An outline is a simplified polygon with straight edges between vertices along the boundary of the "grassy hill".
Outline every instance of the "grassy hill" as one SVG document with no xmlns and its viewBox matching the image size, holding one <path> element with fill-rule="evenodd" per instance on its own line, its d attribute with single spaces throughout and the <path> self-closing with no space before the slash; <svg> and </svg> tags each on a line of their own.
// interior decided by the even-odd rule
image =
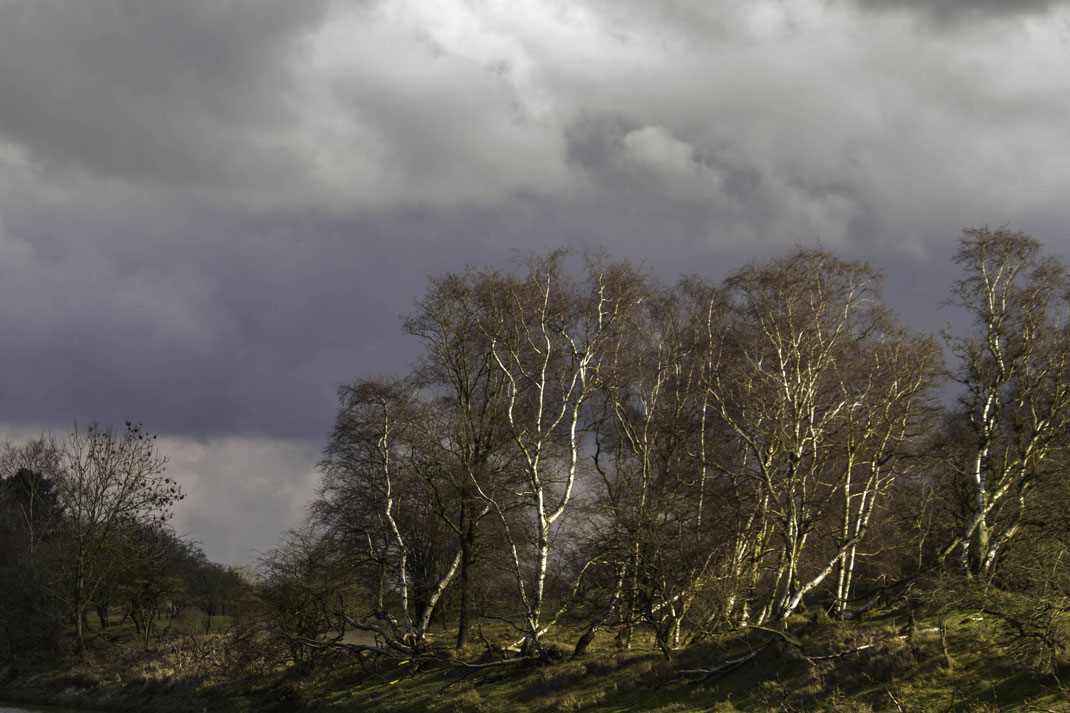
<svg viewBox="0 0 1070 713">
<path fill-rule="evenodd" d="M 87 661 L 35 672 L 7 673 L 0 699 L 108 709 L 164 712 L 207 711 L 323 710 L 338 713 L 383 713 L 409 711 L 558 713 L 562 711 L 682 713 L 714 711 L 865 712 L 872 711 L 921 712 L 1070 711 L 1069 668 L 1059 647 L 1012 616 L 988 614 L 975 608 L 950 608 L 935 615 L 917 616 L 902 607 L 857 622 L 832 622 L 820 615 L 796 617 L 786 628 L 742 630 L 681 650 L 669 661 L 640 637 L 630 650 L 617 650 L 610 635 L 600 638 L 584 656 L 568 657 L 564 639 L 560 640 L 561 659 L 544 664 L 469 668 L 464 665 L 480 659 L 475 647 L 459 654 L 445 649 L 423 660 L 375 661 L 343 651 L 322 655 L 304 664 L 228 677 L 212 666 L 197 666 L 194 640 L 175 640 L 146 652 L 131 643 L 100 647 Z M 201 655 L 208 661 L 220 640 L 200 639 Z M 122 639 L 121 628 L 107 634 Z"/>
<path fill-rule="evenodd" d="M 671 662 L 650 648 L 616 651 L 609 640 L 582 657 L 528 668 L 466 669 L 443 661 L 433 665 L 405 662 L 364 674 L 347 665 L 325 668 L 312 675 L 286 677 L 292 696 L 312 706 L 334 711 L 393 712 L 420 710 L 451 712 L 527 711 L 534 713 L 570 711 L 686 713 L 704 711 L 853 711 L 1070 711 L 1070 691 L 1060 685 L 1061 668 L 1045 670 L 1032 641 L 1009 638 L 1006 622 L 968 612 L 956 612 L 936 620 L 910 621 L 909 613 L 901 611 L 858 623 L 835 623 L 819 619 L 794 621 L 786 633 L 752 629 L 683 650 Z"/>
</svg>

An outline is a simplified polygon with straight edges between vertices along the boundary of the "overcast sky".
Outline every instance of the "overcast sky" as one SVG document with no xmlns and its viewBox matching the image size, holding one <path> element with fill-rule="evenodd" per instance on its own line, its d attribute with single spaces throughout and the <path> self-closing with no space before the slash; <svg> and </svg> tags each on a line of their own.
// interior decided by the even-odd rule
<svg viewBox="0 0 1070 713">
<path fill-rule="evenodd" d="M 337 384 L 405 367 L 416 351 L 397 320 L 423 291 L 427 275 L 475 263 L 505 265 L 515 250 L 601 246 L 670 280 L 684 271 L 719 277 L 746 261 L 814 243 L 887 268 L 886 297 L 910 324 L 937 329 L 948 317 L 937 309 L 954 274 L 947 259 L 963 226 L 1009 224 L 1070 255 L 1070 7 L 1058 2 L 986 0 L 471 0 L 365 0 L 0 0 L 0 429 L 12 439 L 89 422 L 139 421 L 157 434 L 188 494 L 174 522 L 218 561 L 247 563 L 297 521 L 316 486 L 315 461 L 333 416 Z"/>
</svg>

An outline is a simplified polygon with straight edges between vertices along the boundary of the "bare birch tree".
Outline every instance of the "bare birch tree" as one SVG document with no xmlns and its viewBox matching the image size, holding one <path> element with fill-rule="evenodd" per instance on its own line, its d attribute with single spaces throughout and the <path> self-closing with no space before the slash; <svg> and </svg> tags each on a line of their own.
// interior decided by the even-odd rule
<svg viewBox="0 0 1070 713">
<path fill-rule="evenodd" d="M 990 577 L 1002 549 L 1019 530 L 1033 486 L 1056 454 L 1067 447 L 1067 430 L 1070 425 L 1070 327 L 1067 317 L 1067 278 L 1063 264 L 1054 258 L 1041 256 L 1041 244 L 1023 233 L 1001 229 L 966 229 L 955 257 L 964 274 L 954 285 L 952 303 L 969 311 L 975 330 L 963 336 L 948 335 L 948 344 L 960 363 L 955 378 L 965 389 L 960 401 L 963 424 L 968 437 L 952 464 L 970 492 L 971 504 L 961 534 L 945 549 L 945 555 L 959 549 L 961 569 L 968 575 Z"/>
<path fill-rule="evenodd" d="M 735 319 L 723 335 L 722 349 L 732 354 L 710 381 L 711 397 L 740 444 L 736 459 L 721 468 L 741 473 L 756 484 L 759 495 L 759 535 L 769 526 L 778 543 L 763 564 L 770 572 L 765 599 L 756 620 L 783 619 L 796 610 L 805 595 L 823 582 L 865 534 L 869 498 L 876 494 L 877 482 L 871 474 L 865 498 L 855 498 L 854 530 L 848 517 L 848 534 L 815 567 L 807 565 L 807 553 L 817 530 L 850 482 L 856 465 L 848 444 L 853 417 L 873 395 L 858 358 L 872 353 L 887 335 L 887 316 L 876 290 L 880 275 L 866 264 L 845 262 L 821 250 L 799 250 L 787 257 L 745 267 L 726 282 L 736 301 Z M 848 489 L 844 505 L 852 507 L 852 496 Z"/>
<path fill-rule="evenodd" d="M 419 414 L 416 386 L 409 380 L 362 380 L 341 389 L 339 411 L 321 463 L 325 477 L 317 509 L 321 520 L 351 548 L 350 557 L 372 563 L 378 570 L 379 582 L 376 606 L 369 616 L 356 618 L 347 612 L 339 612 L 349 626 L 377 635 L 383 645 L 362 647 L 391 656 L 412 656 L 424 651 L 431 619 L 439 600 L 455 575 L 461 560 L 460 548 L 440 550 L 433 499 L 413 467 L 413 433 Z"/>
<path fill-rule="evenodd" d="M 858 405 L 848 411 L 842 446 L 845 463 L 842 481 L 841 526 L 835 545 L 837 554 L 842 553 L 836 563 L 837 575 L 834 593 L 833 613 L 841 617 L 849 615 L 856 562 L 862 541 L 868 529 L 878 501 L 896 478 L 905 476 L 916 462 L 915 451 L 925 427 L 931 425 L 935 407 L 932 402 L 934 388 L 938 382 L 940 359 L 936 343 L 930 338 L 910 338 L 903 332 L 888 327 L 880 336 L 880 342 L 856 356 Z"/>
<path fill-rule="evenodd" d="M 540 638 L 557 618 L 545 622 L 546 583 L 551 557 L 552 534 L 569 507 L 576 486 L 582 443 L 585 435 L 584 408 L 599 383 L 599 373 L 605 345 L 638 298 L 633 292 L 640 280 L 630 267 L 588 259 L 583 287 L 571 280 L 564 264 L 566 253 L 558 250 L 543 258 L 528 259 L 526 274 L 500 276 L 495 284 L 487 283 L 489 307 L 481 327 L 490 340 L 495 361 L 506 380 L 505 418 L 517 451 L 525 482 L 514 494 L 522 516 L 509 519 L 502 504 L 489 493 L 482 493 L 495 509 L 505 530 L 518 597 L 524 611 L 522 651 L 530 656 L 541 652 Z"/>
<path fill-rule="evenodd" d="M 605 415 L 596 435 L 595 463 L 603 481 L 601 538 L 614 548 L 613 560 L 623 576 L 621 597 L 622 643 L 629 644 L 632 623 L 640 621 L 649 626 L 664 654 L 679 646 L 682 623 L 717 554 L 717 545 L 709 541 L 702 527 L 706 475 L 700 454 L 703 436 L 701 372 L 709 349 L 694 318 L 694 285 L 684 284 L 673 290 L 651 287 L 607 349 L 603 369 L 602 405 Z M 705 307 L 709 298 L 704 291 L 696 306 Z"/>
<path fill-rule="evenodd" d="M 417 371 L 434 399 L 434 418 L 421 419 L 415 426 L 422 432 L 420 469 L 432 491 L 439 515 L 456 537 L 461 554 L 458 582 L 458 627 L 456 647 L 461 649 L 468 640 L 473 617 L 476 558 L 482 522 L 490 510 L 490 501 L 478 493 L 497 499 L 503 479 L 511 472 L 515 453 L 504 416 L 506 378 L 496 362 L 491 342 L 479 325 L 485 305 L 485 283 L 495 279 L 470 269 L 461 274 L 449 273 L 431 278 L 426 294 L 416 303 L 417 311 L 404 320 L 405 331 L 420 338 L 425 349 Z"/>
</svg>

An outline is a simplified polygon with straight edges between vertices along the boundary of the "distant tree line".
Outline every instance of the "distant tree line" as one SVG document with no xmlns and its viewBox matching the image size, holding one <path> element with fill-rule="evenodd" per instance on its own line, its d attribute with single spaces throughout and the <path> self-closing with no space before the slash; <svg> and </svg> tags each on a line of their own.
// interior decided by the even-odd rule
<svg viewBox="0 0 1070 713">
<path fill-rule="evenodd" d="M 628 262 L 556 251 L 524 259 L 513 272 L 478 267 L 434 276 L 402 326 L 424 346 L 420 359 L 407 374 L 363 378 L 343 387 L 321 464 L 323 480 L 309 523 L 263 560 L 264 586 L 274 592 L 279 629 L 309 647 L 341 646 L 398 658 L 417 656 L 446 631 L 460 649 L 475 635 L 509 653 L 505 662 L 544 657 L 547 635 L 566 621 L 580 651 L 602 630 L 626 648 L 639 630 L 666 652 L 732 627 L 778 623 L 807 607 L 847 619 L 923 577 L 948 574 L 1011 589 L 1067 586 L 1069 492 L 1065 474 L 1070 418 L 1070 287 L 1064 266 L 1027 235 L 1004 229 L 966 229 L 955 257 L 960 272 L 949 291 L 957 322 L 940 338 L 911 332 L 881 300 L 879 270 L 820 250 L 804 249 L 738 269 L 720 283 L 688 276 L 668 286 Z"/>
<path fill-rule="evenodd" d="M 61 441 L 46 435 L 19 445 L 3 444 L 0 457 L 0 662 L 49 657 L 72 650 L 83 655 L 90 641 L 89 631 L 103 631 L 120 621 L 133 625 L 133 638 L 145 647 L 159 638 L 184 607 L 193 607 L 208 616 L 221 614 L 243 584 L 235 571 L 208 561 L 201 549 L 177 536 L 167 524 L 173 504 L 183 496 L 177 483 L 163 474 L 166 460 L 157 450 L 154 437 L 129 422 L 121 430 L 92 424 L 84 430 L 76 427 Z"/>
</svg>

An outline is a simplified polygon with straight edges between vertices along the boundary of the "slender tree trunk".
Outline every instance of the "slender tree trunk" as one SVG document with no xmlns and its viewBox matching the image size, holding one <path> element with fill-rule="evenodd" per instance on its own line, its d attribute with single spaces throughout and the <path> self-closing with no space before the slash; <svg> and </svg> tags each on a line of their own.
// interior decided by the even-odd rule
<svg viewBox="0 0 1070 713">
<path fill-rule="evenodd" d="M 85 628 L 86 630 L 83 607 L 84 587 L 84 580 L 83 576 L 80 572 L 75 579 L 75 588 L 73 596 L 73 600 L 74 622 L 77 646 L 77 652 L 81 657 L 86 653 L 85 635 Z"/>
<path fill-rule="evenodd" d="M 109 607 L 107 603 L 97 604 L 96 611 L 102 629 L 106 628 L 110 625 L 109 614 Z"/>
<path fill-rule="evenodd" d="M 77 652 L 80 656 L 85 654 L 86 650 L 83 618 L 79 614 L 75 618 L 75 628 L 77 647 Z"/>
<path fill-rule="evenodd" d="M 467 527 L 461 539 L 461 554 L 459 592 L 459 608 L 458 631 L 455 649 L 462 649 L 468 643 L 471 620 L 472 601 L 471 592 L 471 570 L 473 562 L 474 528 L 473 523 L 467 523 Z"/>
</svg>

